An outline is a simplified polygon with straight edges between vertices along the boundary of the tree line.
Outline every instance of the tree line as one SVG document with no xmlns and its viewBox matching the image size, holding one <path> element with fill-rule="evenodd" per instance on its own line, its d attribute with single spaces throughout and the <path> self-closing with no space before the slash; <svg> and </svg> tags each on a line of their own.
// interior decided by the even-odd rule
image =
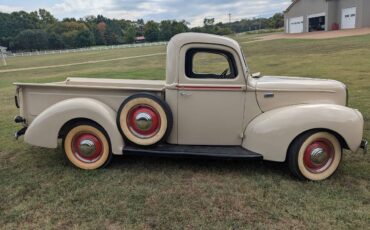
<svg viewBox="0 0 370 230">
<path fill-rule="evenodd" d="M 13 51 L 29 51 L 53 49 L 65 49 L 87 47 L 97 45 L 113 45 L 134 43 L 137 37 L 144 36 L 146 42 L 167 41 L 173 36 L 179 33 L 192 31 L 223 35 L 261 29 L 283 27 L 284 22 L 282 13 L 278 13 L 269 18 L 264 18 L 244 19 L 240 21 L 229 23 L 215 23 L 215 18 L 204 19 L 204 25 L 199 27 L 189 28 L 189 23 L 184 20 L 180 21 L 172 20 L 164 20 L 160 22 L 156 22 L 151 20 L 146 22 L 142 19 L 133 21 L 122 19 L 111 19 L 101 15 L 95 16 L 88 16 L 80 19 L 70 18 L 65 18 L 61 20 L 56 19 L 51 13 L 43 9 L 37 11 L 29 12 L 22 11 L 9 13 L 0 13 L 0 46 L 4 46 Z"/>
</svg>

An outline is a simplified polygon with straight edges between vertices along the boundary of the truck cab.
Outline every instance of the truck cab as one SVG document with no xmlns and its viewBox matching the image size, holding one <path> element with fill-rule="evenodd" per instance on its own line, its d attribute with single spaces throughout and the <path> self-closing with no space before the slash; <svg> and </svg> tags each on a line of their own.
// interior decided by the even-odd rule
<svg viewBox="0 0 370 230">
<path fill-rule="evenodd" d="M 196 36 L 196 34 L 189 33 L 181 36 L 175 36 L 168 45 L 167 69 L 166 78 L 166 100 L 169 104 L 177 119 L 172 132 L 168 141 L 171 143 L 185 145 L 241 145 L 244 131 L 243 124 L 247 122 L 244 118 L 246 98 L 250 97 L 251 101 L 255 101 L 250 106 L 249 110 L 260 114 L 252 85 L 247 92 L 248 84 L 253 84 L 253 82 L 248 80 L 248 71 L 246 63 L 243 57 L 242 51 L 238 43 L 228 38 L 216 36 Z"/>
</svg>

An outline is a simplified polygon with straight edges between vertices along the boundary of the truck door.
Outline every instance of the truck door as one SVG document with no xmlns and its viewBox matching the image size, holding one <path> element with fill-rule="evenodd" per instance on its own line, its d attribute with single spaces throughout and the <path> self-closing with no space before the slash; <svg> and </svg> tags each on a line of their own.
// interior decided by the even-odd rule
<svg viewBox="0 0 370 230">
<path fill-rule="evenodd" d="M 231 48 L 219 45 L 205 45 L 200 45 L 187 45 L 182 48 L 180 54 L 180 62 L 178 92 L 178 143 L 186 145 L 241 145 L 242 141 L 244 104 L 245 98 L 245 78 L 241 67 L 240 59 L 236 52 Z"/>
</svg>

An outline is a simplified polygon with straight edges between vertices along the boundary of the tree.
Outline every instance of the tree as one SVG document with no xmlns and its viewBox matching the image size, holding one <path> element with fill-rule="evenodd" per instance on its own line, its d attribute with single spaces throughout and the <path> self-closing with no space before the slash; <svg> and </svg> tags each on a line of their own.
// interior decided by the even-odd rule
<svg viewBox="0 0 370 230">
<path fill-rule="evenodd" d="M 88 47 L 96 44 L 95 43 L 95 42 L 93 34 L 90 30 L 86 29 L 85 30 L 79 31 L 76 37 L 76 46 L 79 47 Z"/>
<path fill-rule="evenodd" d="M 203 22 L 205 27 L 209 26 L 213 26 L 215 22 L 215 19 L 213 18 L 204 18 L 204 21 Z"/>
<path fill-rule="evenodd" d="M 74 18 L 63 18 L 62 22 L 76 22 L 78 21 Z"/>
<path fill-rule="evenodd" d="M 107 27 L 105 37 L 107 44 L 111 45 L 115 45 L 123 42 L 123 36 L 122 29 L 121 25 L 119 21 L 115 19 L 109 19 L 106 21 Z"/>
<path fill-rule="evenodd" d="M 189 29 L 187 21 L 165 20 L 160 22 L 148 21 L 146 24 L 143 19 L 133 21 L 122 19 L 112 19 L 99 15 L 95 16 L 91 15 L 80 19 L 72 18 L 66 18 L 62 20 L 58 20 L 49 12 L 44 9 L 40 9 L 37 11 L 28 12 L 22 11 L 7 13 L 0 13 L 0 45 L 7 47 L 12 51 L 21 50 L 56 49 L 82 47 L 94 45 L 110 45 L 135 42 L 135 37 L 145 35 L 147 41 L 169 40 L 176 34 L 189 31 L 225 35 L 247 31 L 268 28 L 278 28 L 283 27 L 284 23 L 283 13 L 278 13 L 269 18 L 260 18 L 244 19 L 234 22 L 225 24 L 221 23 L 216 24 L 214 18 L 205 18 L 202 26 Z"/>
<path fill-rule="evenodd" d="M 150 42 L 153 42 L 158 41 L 159 37 L 159 27 L 157 23 L 153 21 L 149 21 L 145 24 L 144 31 L 144 35 L 146 40 Z"/>
<path fill-rule="evenodd" d="M 83 22 L 70 19 L 65 19 L 64 21 L 60 22 L 57 23 L 51 26 L 48 30 L 49 33 L 55 33 L 61 36 L 65 48 L 76 48 L 79 44 L 80 46 L 84 43 L 78 42 L 77 43 L 77 38 L 78 34 L 82 31 L 89 30 L 86 24 Z"/>
<path fill-rule="evenodd" d="M 35 30 L 25 30 L 19 33 L 16 37 L 14 41 L 14 44 L 16 49 L 32 51 L 33 50 L 43 50 L 48 48 L 48 36 L 46 32 L 42 30 L 37 29 Z"/>
<path fill-rule="evenodd" d="M 65 48 L 76 48 L 77 46 L 77 42 L 76 42 L 79 31 L 75 30 L 73 30 L 71 31 L 62 33 L 61 38 L 62 36 L 63 43 L 65 44 Z"/>
<path fill-rule="evenodd" d="M 95 37 L 96 43 L 96 44 L 101 45 L 106 45 L 106 41 L 105 36 L 106 28 L 107 26 L 105 22 L 101 22 L 96 25 Z"/>
<path fill-rule="evenodd" d="M 2 13 L 0 11 L 0 46 L 3 46 L 11 48 L 9 44 L 12 41 L 14 34 L 11 27 L 11 16 L 10 14 Z M 13 29 L 14 31 L 14 28 Z"/>
<path fill-rule="evenodd" d="M 62 49 L 66 46 L 65 45 L 63 41 L 61 36 L 55 33 L 51 33 L 49 36 L 48 42 L 49 44 L 48 48 L 49 47 L 51 49 Z"/>
<path fill-rule="evenodd" d="M 38 14 L 41 22 L 44 28 L 46 28 L 46 27 L 54 24 L 57 23 L 57 20 L 51 13 L 44 9 L 39 9 Z"/>
<path fill-rule="evenodd" d="M 268 26 L 271 28 L 280 28 L 284 27 L 284 15 L 281 13 L 277 13 L 273 15 L 269 20 Z"/>
<path fill-rule="evenodd" d="M 160 26 L 159 24 L 160 32 L 159 39 L 165 41 L 166 41 L 170 40 L 173 35 L 172 32 L 172 21 L 168 20 L 163 20 L 165 21 L 161 21 Z"/>
<path fill-rule="evenodd" d="M 143 19 L 138 19 L 135 24 L 136 24 L 137 30 L 137 35 L 142 36 L 144 35 L 144 28 L 145 24 Z"/>
<path fill-rule="evenodd" d="M 61 21 L 63 22 L 59 22 L 51 26 L 48 30 L 49 33 L 55 32 L 55 33 L 63 35 L 62 34 L 64 33 L 74 31 L 78 31 L 88 29 L 88 28 L 85 23 L 81 22 L 73 21 Z"/>
<path fill-rule="evenodd" d="M 104 22 L 105 22 L 109 19 L 107 18 L 102 15 L 98 15 L 97 18 L 97 23 Z"/>
<path fill-rule="evenodd" d="M 123 34 L 124 34 L 123 38 L 124 36 L 124 41 L 125 43 L 129 43 L 130 44 L 135 42 L 136 35 L 136 31 L 134 27 L 130 26 L 131 27 L 128 27 L 126 31 L 125 30 Z"/>
<path fill-rule="evenodd" d="M 164 20 L 159 24 L 160 34 L 159 39 L 162 40 L 167 41 L 171 39 L 174 35 L 185 32 L 189 31 L 188 24 L 186 21 L 178 21 Z"/>
<path fill-rule="evenodd" d="M 24 11 L 20 11 L 18 12 L 14 12 L 10 14 L 4 13 L 0 13 L 0 45 L 8 47 L 13 51 L 15 47 L 15 43 L 14 38 L 21 32 L 28 29 L 41 29 L 40 22 L 37 12 L 32 12 L 28 13 Z"/>
<path fill-rule="evenodd" d="M 228 35 L 233 33 L 233 32 L 230 28 L 226 27 L 217 26 L 216 29 L 216 34 L 219 35 Z"/>
<path fill-rule="evenodd" d="M 203 28 L 201 27 L 195 27 L 191 28 L 191 31 L 194 32 L 199 33 L 204 32 Z"/>
<path fill-rule="evenodd" d="M 204 24 L 203 32 L 208 33 L 214 34 L 216 33 L 215 30 L 215 25 L 214 27 L 215 19 L 213 18 L 205 18 L 203 22 Z"/>
<path fill-rule="evenodd" d="M 173 36 L 180 33 L 188 32 L 189 30 L 188 25 L 189 23 L 187 21 L 183 20 L 181 21 L 172 21 L 172 36 Z"/>
</svg>

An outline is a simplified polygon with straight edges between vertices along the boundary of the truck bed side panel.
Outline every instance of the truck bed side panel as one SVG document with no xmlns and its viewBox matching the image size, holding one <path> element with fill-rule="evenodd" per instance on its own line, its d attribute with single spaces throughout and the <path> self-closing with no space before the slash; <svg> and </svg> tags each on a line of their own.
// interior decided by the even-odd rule
<svg viewBox="0 0 370 230">
<path fill-rule="evenodd" d="M 149 92 L 146 90 L 131 90 L 115 88 L 97 88 L 75 87 L 63 87 L 52 85 L 21 85 L 21 92 L 20 96 L 22 114 L 29 124 L 44 110 L 58 102 L 68 99 L 81 97 L 84 98 L 90 98 L 95 99 L 104 103 L 110 107 L 115 111 L 117 111 L 122 102 L 129 96 L 135 93 L 142 92 L 142 91 Z M 160 91 L 153 91 L 153 93 L 163 98 L 164 97 L 164 93 Z"/>
</svg>

